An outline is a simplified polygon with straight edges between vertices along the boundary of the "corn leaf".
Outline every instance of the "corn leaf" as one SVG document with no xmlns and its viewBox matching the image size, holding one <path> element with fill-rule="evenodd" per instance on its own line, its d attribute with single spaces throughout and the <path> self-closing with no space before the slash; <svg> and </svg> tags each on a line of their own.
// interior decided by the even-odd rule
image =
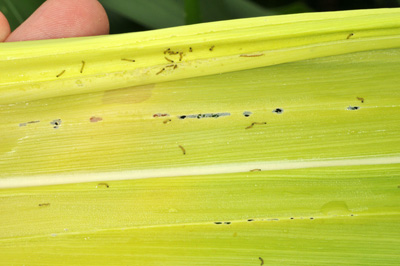
<svg viewBox="0 0 400 266">
<path fill-rule="evenodd" d="M 397 265 L 400 259 L 399 198 L 400 171 L 399 134 L 400 9 L 387 9 L 281 16 L 202 24 L 134 34 L 33 42 L 0 44 L 0 133 L 0 262 L 4 265 L 264 265 Z"/>
</svg>

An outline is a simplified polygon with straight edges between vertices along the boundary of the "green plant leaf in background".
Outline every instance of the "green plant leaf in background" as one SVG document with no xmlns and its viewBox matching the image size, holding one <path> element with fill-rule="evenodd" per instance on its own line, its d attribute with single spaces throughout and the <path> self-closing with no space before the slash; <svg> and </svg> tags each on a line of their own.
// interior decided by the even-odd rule
<svg viewBox="0 0 400 266">
<path fill-rule="evenodd" d="M 240 18 L 273 15 L 278 14 L 271 9 L 270 10 L 263 7 L 250 1 L 245 0 L 241 0 L 225 1 L 226 0 L 219 1 L 205 0 L 201 2 L 201 11 L 204 22 L 224 20 Z"/>
<path fill-rule="evenodd" d="M 37 9 L 43 2 L 43 0 L 20 0 L 16 1 L 10 0 L 0 0 L 0 10 L 7 18 L 9 22 L 12 31 L 17 27 L 33 13 L 33 11 Z"/>
<path fill-rule="evenodd" d="M 209 0 L 195 1 L 191 0 L 187 1 L 171 0 L 149 1 L 135 0 L 131 1 L 119 0 L 101 0 L 101 2 L 106 8 L 115 12 L 151 29 L 163 28 L 187 24 L 224 20 L 239 18 L 273 15 L 288 12 L 300 12 L 311 11 L 303 3 L 295 2 L 279 8 L 271 8 L 267 9 L 251 1 L 245 0 L 223 1 L 207 1 Z M 186 19 L 190 23 L 185 23 Z"/>
<path fill-rule="evenodd" d="M 201 21 L 200 15 L 200 11 L 199 7 L 200 5 L 198 0 L 185 0 L 185 21 L 186 25 L 194 24 L 196 23 L 200 23 Z"/>
<path fill-rule="evenodd" d="M 145 26 L 150 29 L 163 28 L 184 25 L 184 19 L 185 15 L 182 1 L 174 0 L 151 0 L 153 1 L 141 0 L 128 1 L 122 0 L 101 0 L 100 2 L 108 9 L 112 10 L 117 13 L 125 16 Z"/>
</svg>

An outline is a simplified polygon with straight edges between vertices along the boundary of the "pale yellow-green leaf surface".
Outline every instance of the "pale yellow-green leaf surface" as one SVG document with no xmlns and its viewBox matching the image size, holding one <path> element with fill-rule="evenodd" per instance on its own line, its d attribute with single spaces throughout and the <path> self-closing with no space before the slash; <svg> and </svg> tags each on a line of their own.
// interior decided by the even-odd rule
<svg viewBox="0 0 400 266">
<path fill-rule="evenodd" d="M 213 265 L 261 265 L 258 257 L 262 257 L 266 265 L 396 265 L 400 258 L 399 251 L 400 241 L 398 184 L 400 179 L 399 167 L 395 165 L 354 166 L 254 172 L 233 174 L 133 180 L 108 182 L 109 187 L 91 183 L 12 189 L 3 191 L 0 226 L 2 234 L 0 254 L 2 265 Z M 45 203 L 50 205 L 38 206 Z"/>
<path fill-rule="evenodd" d="M 374 10 L 292 15 L 228 21 L 131 34 L 59 40 L 0 44 L 0 265 L 399 265 L 400 258 L 400 74 L 400 9 Z"/>
</svg>

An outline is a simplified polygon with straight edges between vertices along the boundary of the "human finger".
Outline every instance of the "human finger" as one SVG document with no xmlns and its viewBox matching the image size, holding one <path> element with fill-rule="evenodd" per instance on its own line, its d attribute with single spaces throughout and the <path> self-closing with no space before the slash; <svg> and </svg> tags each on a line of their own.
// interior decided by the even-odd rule
<svg viewBox="0 0 400 266">
<path fill-rule="evenodd" d="M 89 36 L 108 34 L 109 30 L 109 24 L 106 12 L 100 3 L 96 0 L 47 0 L 23 23 L 14 31 L 12 32 L 6 40 L 7 42 L 32 40 L 64 38 L 70 37 Z"/>
</svg>

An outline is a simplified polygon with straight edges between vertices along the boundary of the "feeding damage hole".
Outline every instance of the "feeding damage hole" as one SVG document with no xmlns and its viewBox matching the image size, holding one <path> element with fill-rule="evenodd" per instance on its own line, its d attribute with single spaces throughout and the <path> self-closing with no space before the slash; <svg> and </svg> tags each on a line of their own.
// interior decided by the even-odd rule
<svg viewBox="0 0 400 266">
<path fill-rule="evenodd" d="M 62 120 L 60 119 L 56 119 L 50 122 L 50 124 L 53 125 L 53 128 L 57 129 L 61 126 Z"/>
<path fill-rule="evenodd" d="M 348 109 L 346 110 L 357 110 L 361 108 L 357 106 L 350 106 L 346 108 Z"/>
<path fill-rule="evenodd" d="M 249 126 L 244 129 L 250 129 L 251 128 L 255 125 L 263 125 L 268 123 L 266 122 L 254 122 Z"/>
<path fill-rule="evenodd" d="M 262 53 L 260 54 L 241 54 L 240 57 L 257 57 L 265 55 Z"/>
<path fill-rule="evenodd" d="M 42 203 L 37 205 L 40 207 L 45 207 L 50 206 L 50 203 Z"/>
<path fill-rule="evenodd" d="M 219 225 L 224 224 L 228 225 L 232 223 L 230 222 L 214 222 L 214 224 L 218 224 Z"/>
<path fill-rule="evenodd" d="M 248 116 L 252 115 L 252 112 L 248 111 L 244 111 L 243 114 L 245 117 L 250 117 Z"/>
<path fill-rule="evenodd" d="M 272 112 L 277 114 L 281 114 L 285 111 L 281 108 L 277 108 L 272 111 Z"/>
<path fill-rule="evenodd" d="M 249 219 L 246 221 L 250 222 L 254 221 L 254 219 Z"/>
<path fill-rule="evenodd" d="M 225 112 L 227 113 L 208 113 L 202 114 L 184 115 L 178 116 L 179 119 L 194 118 L 200 119 L 203 118 L 217 118 L 225 116 L 229 116 L 232 114 Z"/>
<path fill-rule="evenodd" d="M 36 120 L 38 121 L 31 121 L 23 123 L 20 123 L 19 125 L 20 127 L 25 126 L 27 126 L 27 124 L 39 123 L 41 121 Z"/>
<path fill-rule="evenodd" d="M 98 183 L 96 187 L 96 188 L 103 187 L 109 188 L 109 185 L 108 184 L 103 182 L 104 183 Z"/>
<path fill-rule="evenodd" d="M 94 123 L 97 122 L 104 120 L 100 117 L 91 116 L 93 117 L 90 118 L 90 122 Z"/>
</svg>

